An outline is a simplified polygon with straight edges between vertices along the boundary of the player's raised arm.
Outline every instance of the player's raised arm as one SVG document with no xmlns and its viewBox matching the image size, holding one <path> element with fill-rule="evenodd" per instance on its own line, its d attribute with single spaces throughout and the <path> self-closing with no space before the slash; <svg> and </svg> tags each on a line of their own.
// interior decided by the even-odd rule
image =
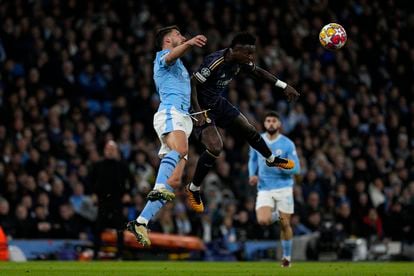
<svg viewBox="0 0 414 276">
<path fill-rule="evenodd" d="M 253 65 L 249 64 L 252 68 L 251 72 L 255 77 L 263 79 L 274 84 L 277 88 L 281 89 L 289 101 L 296 100 L 300 95 L 293 87 L 279 79 L 275 76 L 269 72 L 259 67 L 254 64 Z"/>
<path fill-rule="evenodd" d="M 178 26 L 172 25 L 158 30 L 155 36 L 156 45 L 158 49 L 164 51 L 162 55 L 160 60 L 162 65 L 170 65 L 174 63 L 178 59 L 184 55 L 188 50 L 194 46 L 198 47 L 202 47 L 207 43 L 207 38 L 202 35 L 198 35 L 188 40 L 182 35 Z"/>
<path fill-rule="evenodd" d="M 198 35 L 186 41 L 182 44 L 178 46 L 173 48 L 165 57 L 165 61 L 167 65 L 174 63 L 177 59 L 181 57 L 190 49 L 194 46 L 202 48 L 206 44 L 207 40 L 208 39 L 204 36 L 202 35 Z M 178 35 L 184 38 L 185 39 L 180 33 Z"/>
</svg>

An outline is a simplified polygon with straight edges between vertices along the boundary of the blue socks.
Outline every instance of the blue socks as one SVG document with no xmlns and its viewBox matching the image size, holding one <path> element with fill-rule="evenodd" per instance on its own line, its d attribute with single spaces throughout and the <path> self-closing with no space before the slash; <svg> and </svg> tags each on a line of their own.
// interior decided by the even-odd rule
<svg viewBox="0 0 414 276">
<path fill-rule="evenodd" d="M 289 260 L 290 261 L 291 254 L 292 248 L 292 240 L 281 240 L 282 249 L 283 253 L 283 258 L 285 258 Z"/>
<path fill-rule="evenodd" d="M 180 160 L 180 156 L 178 152 L 172 151 L 165 155 L 161 161 L 156 180 L 154 188 L 164 187 L 168 190 L 172 192 L 173 188 L 169 185 L 167 183 L 168 178 L 171 176 L 176 166 Z M 147 202 L 143 210 L 139 216 L 136 221 L 141 224 L 147 225 L 150 220 L 156 215 L 161 208 L 165 205 L 166 201 L 162 200 L 155 201 L 147 201 Z"/>
<path fill-rule="evenodd" d="M 170 186 L 167 183 L 168 178 L 171 176 L 174 170 L 180 159 L 180 155 L 178 152 L 174 151 L 170 151 L 167 155 L 165 155 L 161 161 L 156 179 L 155 184 L 165 184 L 166 186 Z"/>
</svg>

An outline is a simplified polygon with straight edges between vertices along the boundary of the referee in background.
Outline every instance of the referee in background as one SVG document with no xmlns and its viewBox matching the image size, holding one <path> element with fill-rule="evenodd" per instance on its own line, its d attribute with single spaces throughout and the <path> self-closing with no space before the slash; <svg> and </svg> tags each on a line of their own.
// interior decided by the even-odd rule
<svg viewBox="0 0 414 276">
<path fill-rule="evenodd" d="M 125 221 L 122 210 L 123 206 L 122 197 L 129 192 L 133 184 L 129 172 L 127 164 L 121 160 L 117 144 L 113 140 L 109 140 L 105 145 L 104 150 L 104 159 L 99 161 L 92 165 L 90 172 L 90 178 L 93 194 L 97 197 L 98 207 L 98 214 L 94 229 L 94 259 L 98 259 L 101 245 L 101 233 L 108 228 L 117 230 L 117 249 L 116 258 L 121 260 L 123 252 L 123 232 Z"/>
</svg>

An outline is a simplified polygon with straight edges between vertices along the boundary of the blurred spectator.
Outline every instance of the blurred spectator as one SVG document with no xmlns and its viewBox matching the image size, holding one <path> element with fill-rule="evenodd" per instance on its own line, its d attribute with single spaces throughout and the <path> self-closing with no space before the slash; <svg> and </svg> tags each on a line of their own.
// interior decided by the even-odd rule
<svg viewBox="0 0 414 276">
<path fill-rule="evenodd" d="M 45 206 L 37 205 L 34 210 L 34 233 L 33 238 L 42 239 L 47 239 L 51 237 L 53 237 L 53 233 L 52 222 L 48 213 L 48 211 Z"/>
<path fill-rule="evenodd" d="M 87 236 L 85 232 L 85 227 L 83 222 L 79 216 L 74 212 L 74 208 L 69 204 L 64 204 L 59 207 L 59 217 L 54 225 L 55 237 L 63 239 L 86 239 Z"/>
<path fill-rule="evenodd" d="M 122 198 L 124 194 L 129 192 L 130 183 L 128 183 L 129 177 L 129 172 L 126 164 L 120 160 L 119 151 L 117 144 L 113 140 L 109 140 L 105 145 L 104 150 L 104 159 L 94 164 L 90 172 L 90 179 L 93 189 L 92 189 L 98 200 L 98 214 L 94 232 L 95 244 L 94 257 L 98 258 L 99 251 L 101 246 L 101 234 L 105 228 L 113 228 L 117 230 L 117 258 L 122 258 L 123 250 L 123 232 L 124 224 L 126 221 L 122 211 L 123 207 Z"/>
<path fill-rule="evenodd" d="M 369 238 L 370 241 L 374 241 L 381 240 L 383 236 L 383 226 L 381 218 L 379 217 L 377 212 L 375 208 L 371 208 L 368 213 L 367 216 L 365 216 L 363 220 L 364 226 L 364 228 L 362 236 L 368 238 Z"/>
<path fill-rule="evenodd" d="M 18 205 L 16 208 L 15 213 L 14 230 L 13 237 L 18 239 L 31 238 L 33 237 L 34 227 L 33 220 L 30 218 L 29 213 L 26 207 L 22 205 Z"/>
<path fill-rule="evenodd" d="M 292 229 L 294 236 L 306 235 L 307 234 L 311 233 L 311 230 L 307 228 L 304 224 L 302 224 L 300 220 L 300 216 L 297 214 L 293 214 L 291 220 Z"/>
<path fill-rule="evenodd" d="M 11 235 L 11 234 L 13 230 L 13 218 L 11 214 L 10 213 L 10 207 L 8 202 L 5 198 L 1 197 L 0 198 L 0 224 L 6 234 L 7 235 Z"/>
<path fill-rule="evenodd" d="M 192 230 L 192 226 L 190 221 L 187 215 L 187 212 L 184 204 L 180 202 L 175 202 L 175 206 L 174 210 L 175 216 L 175 223 L 177 230 L 177 234 L 182 235 L 187 235 L 191 234 Z"/>
</svg>

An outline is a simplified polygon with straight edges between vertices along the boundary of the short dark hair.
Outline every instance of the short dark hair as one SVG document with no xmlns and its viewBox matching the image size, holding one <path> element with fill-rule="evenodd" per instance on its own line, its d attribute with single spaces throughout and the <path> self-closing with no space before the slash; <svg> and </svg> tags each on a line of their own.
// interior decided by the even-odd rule
<svg viewBox="0 0 414 276">
<path fill-rule="evenodd" d="M 168 34 L 173 30 L 177 30 L 180 31 L 179 27 L 176 25 L 172 25 L 170 26 L 164 27 L 157 30 L 155 36 L 155 45 L 157 49 L 161 49 L 162 47 L 164 37 Z"/>
<path fill-rule="evenodd" d="M 265 114 L 264 119 L 266 119 L 268 117 L 274 117 L 278 119 L 279 120 L 280 120 L 280 116 L 279 113 L 278 113 L 275 111 L 270 111 Z"/>
<path fill-rule="evenodd" d="M 233 39 L 230 47 L 233 48 L 238 44 L 243 45 L 255 45 L 256 41 L 256 37 L 251 34 L 246 32 L 241 32 L 243 33 L 238 33 Z"/>
</svg>

